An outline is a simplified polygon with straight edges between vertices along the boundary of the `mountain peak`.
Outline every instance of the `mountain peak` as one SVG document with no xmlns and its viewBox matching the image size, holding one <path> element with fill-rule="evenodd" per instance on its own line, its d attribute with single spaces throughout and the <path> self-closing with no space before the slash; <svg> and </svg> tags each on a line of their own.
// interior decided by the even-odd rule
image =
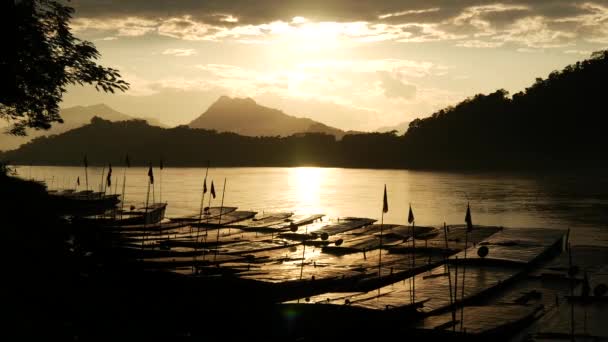
<svg viewBox="0 0 608 342">
<path fill-rule="evenodd" d="M 222 95 L 210 106 L 219 106 L 217 105 L 226 106 L 256 106 L 257 104 L 252 98 L 248 97 L 244 98 L 240 98 L 236 97 L 232 98 L 228 96 L 224 95 Z"/>
<path fill-rule="evenodd" d="M 306 118 L 299 118 L 286 114 L 280 110 L 263 106 L 257 103 L 251 98 L 233 98 L 226 96 L 221 96 L 201 115 L 188 125 L 192 128 L 198 128 L 211 129 L 223 132 L 232 132 L 243 135 L 252 136 L 289 136 L 298 133 L 309 133 L 316 132 L 330 134 L 338 137 L 342 137 L 344 133 L 340 130 Z"/>
</svg>

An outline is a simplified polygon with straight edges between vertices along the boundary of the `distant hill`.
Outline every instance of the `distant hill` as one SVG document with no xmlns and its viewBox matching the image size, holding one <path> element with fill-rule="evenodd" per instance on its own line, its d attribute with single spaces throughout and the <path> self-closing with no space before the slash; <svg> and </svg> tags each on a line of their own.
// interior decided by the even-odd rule
<svg viewBox="0 0 608 342">
<path fill-rule="evenodd" d="M 287 137 L 250 137 L 228 132 L 220 133 L 214 130 L 194 129 L 184 125 L 173 128 L 162 128 L 148 125 L 144 120 L 134 120 L 113 122 L 94 117 L 89 124 L 58 135 L 38 137 L 15 150 L 0 153 L 0 160 L 7 160 L 14 164 L 53 165 L 79 165 L 86 153 L 90 165 L 103 165 L 110 162 L 114 165 L 124 165 L 124 155 L 129 154 L 132 165 L 146 165 L 150 162 L 156 165 L 162 156 L 166 166 L 201 166 L 206 164 L 208 159 L 213 166 L 296 166 L 305 165 L 359 167 L 374 165 L 381 167 L 396 167 L 401 165 L 401 161 L 392 157 L 402 138 L 391 134 L 372 133 L 347 135 L 338 141 L 333 135 L 321 133 L 300 133 Z"/>
<path fill-rule="evenodd" d="M 221 96 L 218 100 L 211 105 L 204 113 L 187 125 L 192 128 L 196 128 L 211 129 L 220 132 L 231 132 L 246 136 L 288 136 L 299 133 L 322 133 L 333 135 L 339 139 L 343 137 L 345 133 L 341 130 L 315 121 L 307 118 L 299 118 L 288 115 L 279 110 L 263 106 L 258 104 L 251 98 L 232 98 L 225 96 Z"/>
<path fill-rule="evenodd" d="M 397 131 L 398 134 L 403 135 L 407 130 L 409 126 L 410 122 L 411 121 L 405 121 L 393 126 L 386 126 L 380 127 L 374 131 L 382 133 L 390 132 L 394 130 Z"/>
<path fill-rule="evenodd" d="M 59 134 L 90 123 L 91 119 L 96 116 L 111 121 L 122 121 L 134 119 L 134 117 L 117 111 L 110 107 L 104 104 L 98 104 L 89 106 L 77 106 L 66 108 L 61 110 L 60 114 L 65 123 L 55 123 L 50 130 L 27 130 L 27 136 L 23 137 L 7 135 L 0 132 L 0 150 L 7 150 L 14 149 L 36 137 L 53 135 L 54 134 Z M 146 119 L 150 124 L 156 126 L 164 126 L 155 119 Z"/>
</svg>

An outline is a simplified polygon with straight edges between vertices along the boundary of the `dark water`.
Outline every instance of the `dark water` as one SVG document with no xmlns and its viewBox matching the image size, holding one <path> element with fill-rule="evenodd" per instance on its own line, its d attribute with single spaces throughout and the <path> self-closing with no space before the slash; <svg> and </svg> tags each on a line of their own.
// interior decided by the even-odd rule
<svg viewBox="0 0 608 342">
<path fill-rule="evenodd" d="M 299 213 L 325 213 L 328 217 L 359 216 L 380 219 L 384 183 L 388 190 L 389 211 L 384 216 L 384 223 L 406 223 L 408 206 L 411 202 L 417 225 L 463 224 L 466 206 L 470 202 L 474 224 L 496 225 L 518 227 L 570 228 L 573 242 L 579 244 L 608 245 L 608 176 L 601 173 L 539 174 L 459 173 L 419 171 L 325 168 L 307 168 L 213 168 L 209 170 L 208 187 L 213 179 L 217 196 L 210 204 L 219 206 L 221 202 L 224 177 L 227 181 L 224 204 L 246 210 L 265 211 L 293 211 Z M 156 167 L 154 188 L 149 196 L 169 203 L 167 216 L 194 214 L 199 210 L 205 168 L 165 168 L 162 172 Z M 21 177 L 45 180 L 50 189 L 75 188 L 77 176 L 81 181 L 80 190 L 85 188 L 85 173 L 83 167 L 64 167 L 24 166 L 17 169 Z M 147 168 L 132 168 L 126 171 L 126 202 L 142 204 L 146 198 L 148 180 Z M 89 188 L 98 190 L 102 179 L 102 168 L 88 167 Z M 121 192 L 124 168 L 114 168 L 112 189 L 107 192 Z M 204 205 L 209 205 L 207 193 Z"/>
</svg>

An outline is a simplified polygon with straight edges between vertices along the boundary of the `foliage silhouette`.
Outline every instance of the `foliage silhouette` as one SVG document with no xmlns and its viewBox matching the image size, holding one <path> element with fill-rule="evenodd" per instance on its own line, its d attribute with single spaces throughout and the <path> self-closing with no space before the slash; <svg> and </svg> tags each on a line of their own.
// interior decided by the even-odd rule
<svg viewBox="0 0 608 342">
<path fill-rule="evenodd" d="M 0 72 L 3 76 L 0 85 L 0 118 L 5 119 L 12 123 L 9 133 L 17 135 L 25 135 L 25 128 L 48 129 L 55 122 L 62 123 L 58 105 L 68 84 L 93 84 L 98 89 L 106 92 L 125 91 L 129 85 L 121 78 L 117 70 L 98 65 L 95 61 L 100 55 L 93 44 L 74 37 L 70 31 L 69 23 L 74 9 L 57 1 L 47 0 L 24 0 L 8 2 L 8 13 L 16 23 L 8 52 L 0 55 Z"/>
</svg>

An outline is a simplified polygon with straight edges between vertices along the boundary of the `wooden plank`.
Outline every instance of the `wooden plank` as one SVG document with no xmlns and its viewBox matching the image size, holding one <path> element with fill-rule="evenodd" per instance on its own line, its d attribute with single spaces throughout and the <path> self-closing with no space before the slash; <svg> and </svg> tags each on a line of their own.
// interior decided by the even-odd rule
<svg viewBox="0 0 608 342">
<path fill-rule="evenodd" d="M 205 222 L 212 219 L 219 217 L 220 213 L 220 208 L 223 215 L 236 211 L 238 207 L 211 207 L 204 212 L 202 216 L 198 213 L 185 216 L 168 218 L 174 222 L 182 222 L 195 223 L 199 222 L 199 218 L 200 216 L 200 221 Z"/>
</svg>

